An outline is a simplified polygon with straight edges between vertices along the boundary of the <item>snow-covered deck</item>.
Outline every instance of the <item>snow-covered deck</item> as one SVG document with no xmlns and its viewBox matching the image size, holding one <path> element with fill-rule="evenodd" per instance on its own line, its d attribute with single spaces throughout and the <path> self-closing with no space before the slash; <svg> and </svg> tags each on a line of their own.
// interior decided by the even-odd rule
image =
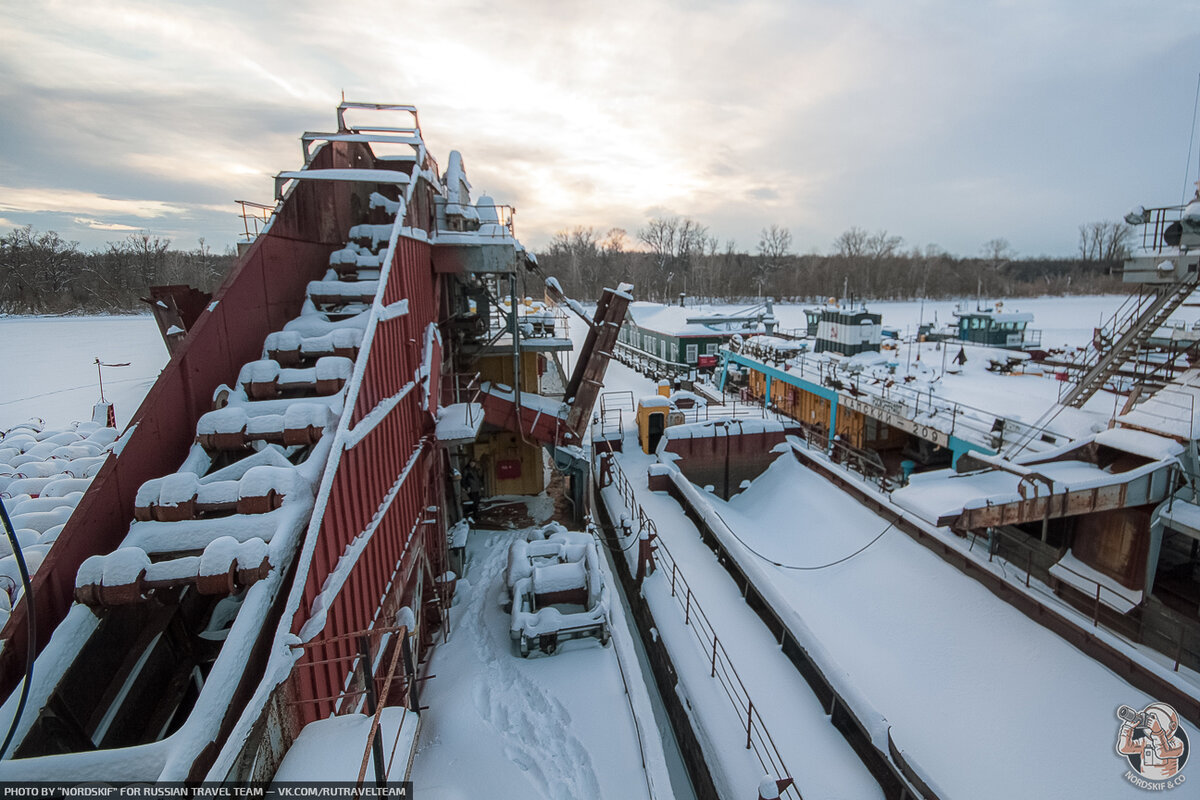
<svg viewBox="0 0 1200 800">
<path fill-rule="evenodd" d="M 364 783 L 369 785 L 375 776 L 374 762 L 366 757 L 365 773 L 363 765 L 373 720 L 370 715 L 356 713 L 335 716 L 315 721 L 306 725 L 288 751 L 274 778 L 274 782 L 355 782 L 364 772 Z M 385 777 L 390 783 L 399 782 L 408 768 L 414 740 L 419 726 L 419 715 L 402 707 L 386 707 L 381 712 L 377 734 L 383 747 Z"/>
<path fill-rule="evenodd" d="M 1121 780 L 1124 764 L 1114 753 L 1116 706 L 1151 702 L 1148 696 L 990 592 L 984 585 L 947 567 L 942 560 L 829 483 L 785 454 L 743 493 L 726 502 L 699 491 L 723 524 L 714 526 L 724 546 L 778 614 L 809 636 L 835 679 L 882 716 L 904 755 L 948 797 L 1078 796 L 1133 797 L 1140 791 Z M 657 523 L 659 535 L 676 555 L 690 551 L 698 564 L 710 564 L 709 580 L 692 580 L 708 596 L 699 599 L 706 608 L 729 606 L 733 586 L 672 498 L 639 487 L 636 498 Z M 776 738 L 804 717 L 806 707 L 768 695 Z M 619 458 L 630 476 L 642 474 L 653 459 L 629 447 Z M 746 645 L 747 666 L 775 656 L 774 649 Z M 828 568 L 814 569 L 854 553 L 878 537 L 863 553 Z M 1047 732 L 1046 720 L 1060 721 L 1062 734 Z M 808 747 L 784 753 L 797 760 L 812 749 Z M 749 635 L 731 626 L 729 636 Z"/>
<path fill-rule="evenodd" d="M 670 570 L 660 570 L 646 578 L 641 593 L 655 618 L 655 636 L 663 639 L 678 675 L 677 691 L 684 700 L 718 792 L 727 797 L 749 796 L 764 774 L 755 752 L 746 749 L 746 723 L 741 707 L 736 709 L 712 666 L 712 649 L 701 645 L 689 626 L 701 612 L 686 615 L 681 606 L 684 581 L 688 588 L 687 608 L 701 609 L 729 658 L 761 720 L 795 781 L 801 797 L 883 797 L 883 792 L 845 739 L 829 722 L 826 710 L 780 647 L 778 641 L 745 602 L 742 593 L 673 499 L 646 489 L 645 469 L 655 460 L 629 441 L 624 448 L 630 452 L 621 458 L 639 503 L 657 524 L 660 540 L 668 545 L 678 570 L 674 588 Z M 613 520 L 627 513 L 621 493 L 615 485 L 604 488 L 600 494 Z M 624 556 L 634 563 L 637 547 L 629 547 Z"/>
<path fill-rule="evenodd" d="M 966 511 L 1007 504 L 1017 504 L 1027 500 L 1022 475 L 1000 470 L 990 470 L 961 474 L 949 469 L 911 475 L 909 485 L 895 491 L 892 497 L 896 504 L 935 524 L 945 525 Z M 1040 484 L 1028 490 L 1029 497 L 1068 497 L 1095 489 L 1128 490 L 1128 500 L 1115 493 L 1111 507 L 1136 506 L 1165 499 L 1168 471 L 1176 464 L 1173 458 L 1146 464 L 1123 473 L 1111 473 L 1092 463 L 1074 460 L 1047 462 L 1032 465 L 1028 472 L 1039 477 Z M 1151 479 L 1156 478 L 1156 492 L 1150 493 Z"/>
<path fill-rule="evenodd" d="M 424 799 L 476 797 L 613 798 L 669 798 L 673 796 L 661 743 L 626 621 L 619 613 L 612 616 L 612 638 L 608 647 L 591 638 L 562 643 L 554 656 L 523 659 L 514 651 L 509 636 L 509 617 L 500 607 L 508 546 L 521 532 L 471 531 L 466 547 L 467 577 L 459 580 L 450 622 L 450 639 L 434 649 L 422 700 L 429 708 L 423 718 L 411 775 L 415 795 Z M 616 585 L 605 566 L 605 580 Z"/>
</svg>

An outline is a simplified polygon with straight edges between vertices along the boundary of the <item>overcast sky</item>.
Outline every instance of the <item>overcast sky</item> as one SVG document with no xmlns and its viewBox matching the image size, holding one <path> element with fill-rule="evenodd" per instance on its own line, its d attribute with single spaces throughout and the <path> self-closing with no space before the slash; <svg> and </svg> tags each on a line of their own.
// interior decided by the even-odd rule
<svg viewBox="0 0 1200 800">
<path fill-rule="evenodd" d="M 686 214 L 750 251 L 767 224 L 790 228 L 797 252 L 829 251 L 836 236 L 853 225 L 903 236 L 906 247 L 935 244 L 961 255 L 977 255 L 984 241 L 1002 236 L 1022 255 L 1073 253 L 1080 223 L 1119 218 L 1133 205 L 1172 205 L 1195 188 L 1198 141 L 1185 174 L 1200 58 L 1200 10 L 1194 0 L 982 2 L 961 0 L 775 1 L 492 2 L 138 2 L 0 0 L 0 233 L 24 223 L 57 231 L 89 248 L 143 228 L 191 249 L 201 236 L 219 250 L 234 242 L 241 227 L 234 200 L 271 201 L 273 174 L 300 165 L 300 132 L 332 129 L 339 98 L 416 104 L 427 144 L 443 166 L 451 149 L 460 150 L 474 188 L 517 207 L 517 235 L 536 250 L 558 230 L 579 225 L 635 231 L 652 215 Z"/>
</svg>

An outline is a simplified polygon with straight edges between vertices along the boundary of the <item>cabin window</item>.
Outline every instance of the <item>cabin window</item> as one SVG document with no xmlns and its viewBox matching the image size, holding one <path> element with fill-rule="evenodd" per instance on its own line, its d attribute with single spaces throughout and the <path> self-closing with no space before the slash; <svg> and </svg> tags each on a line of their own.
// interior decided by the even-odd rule
<svg viewBox="0 0 1200 800">
<path fill-rule="evenodd" d="M 659 341 L 660 347 L 660 358 L 665 360 L 667 355 L 667 343 L 665 339 Z"/>
<path fill-rule="evenodd" d="M 696 363 L 698 358 L 698 345 L 694 344 L 688 344 L 686 347 L 686 363 Z"/>
<path fill-rule="evenodd" d="M 706 346 L 706 355 L 717 355 L 717 343 L 708 343 Z"/>
<path fill-rule="evenodd" d="M 670 360 L 673 362 L 678 362 L 678 344 L 672 341 L 670 348 L 671 355 Z"/>
</svg>

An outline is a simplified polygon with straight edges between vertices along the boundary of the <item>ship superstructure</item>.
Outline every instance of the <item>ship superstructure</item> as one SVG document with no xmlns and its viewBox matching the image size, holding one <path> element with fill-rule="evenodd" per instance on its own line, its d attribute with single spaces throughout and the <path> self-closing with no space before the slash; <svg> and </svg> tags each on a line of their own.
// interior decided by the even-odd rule
<svg viewBox="0 0 1200 800">
<path fill-rule="evenodd" d="M 305 722 L 367 708 L 380 696 L 415 713 L 420 705 L 418 672 L 450 603 L 449 558 L 461 517 L 477 491 L 462 480 L 472 472 L 489 493 L 535 494 L 545 488 L 542 447 L 581 485 L 587 469 L 578 449 L 629 294 L 609 290 L 570 380 L 553 357 L 566 347 L 562 313 L 523 300 L 518 289 L 536 262 L 513 235 L 512 210 L 485 197 L 473 201 L 461 156 L 453 151 L 443 174 L 426 148 L 414 106 L 342 102 L 336 132 L 303 134 L 304 167 L 277 175 L 275 210 L 208 305 L 173 340 L 171 361 L 122 436 L 35 580 L 33 600 L 18 603 L 5 629 L 0 665 L 4 725 L 24 706 L 0 771 L 5 779 L 108 780 L 237 780 L 269 778 Z M 545 376 L 558 375 L 559 400 L 542 396 Z M 28 650 L 25 633 L 32 614 L 42 635 Z M 34 677 L 21 697 L 28 654 Z"/>
</svg>

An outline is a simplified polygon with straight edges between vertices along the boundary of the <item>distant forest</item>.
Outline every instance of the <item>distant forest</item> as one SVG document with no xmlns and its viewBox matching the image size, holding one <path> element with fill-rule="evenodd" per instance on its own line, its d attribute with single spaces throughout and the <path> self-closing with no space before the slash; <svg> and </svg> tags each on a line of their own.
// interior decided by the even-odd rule
<svg viewBox="0 0 1200 800">
<path fill-rule="evenodd" d="M 1097 222 L 1079 226 L 1079 252 L 1064 258 L 1018 256 L 1004 239 L 991 240 L 974 256 L 957 256 L 935 247 L 905 247 L 902 237 L 853 227 L 837 237 L 830 254 L 796 254 L 790 231 L 775 224 L 763 229 L 753 252 L 710 233 L 708 228 L 686 217 L 653 218 L 632 236 L 618 228 L 603 233 L 584 227 L 561 231 L 537 254 L 542 273 L 557 277 L 567 294 L 584 301 L 597 299 L 602 288 L 624 282 L 635 284 L 637 298 L 674 303 L 681 292 L 694 300 L 741 302 L 762 297 L 801 302 L 848 295 L 873 300 L 938 299 L 974 296 L 988 298 L 1067 294 L 1123 292 L 1120 273 L 1132 230 L 1121 222 Z M 212 292 L 236 259 L 232 249 L 216 254 L 201 239 L 194 250 L 172 249 L 170 240 L 142 231 L 88 252 L 53 231 L 39 232 L 26 225 L 0 237 L 0 313 L 122 313 L 140 310 L 149 285 L 184 284 Z"/>
<path fill-rule="evenodd" d="M 568 294 L 585 300 L 597 298 L 602 288 L 624 281 L 635 284 L 637 298 L 675 303 L 680 293 L 706 300 L 741 302 L 761 297 L 800 302 L 850 295 L 872 300 L 941 299 L 980 295 L 985 298 L 1122 292 L 1121 265 L 1128 252 L 1132 229 L 1122 222 L 1096 222 L 1079 226 L 1079 251 L 1070 258 L 1020 257 L 1004 239 L 993 239 L 982 246 L 978 256 L 956 256 L 936 247 L 905 247 L 901 237 L 854 227 L 839 235 L 830 254 L 797 254 L 789 230 L 776 225 L 763 229 L 753 253 L 710 233 L 707 228 L 686 217 L 653 218 L 632 237 L 620 228 L 601 233 L 585 226 L 557 233 L 545 251 L 536 253 L 543 273 L 556 276 Z"/>
<path fill-rule="evenodd" d="M 0 313 L 16 314 L 73 313 L 124 313 L 148 309 L 139 299 L 148 296 L 147 287 L 155 285 L 186 284 L 207 291 L 215 289 L 235 260 L 234 250 L 215 254 L 201 238 L 194 250 L 171 249 L 171 240 L 146 233 L 134 233 L 121 240 L 91 251 L 80 250 L 77 242 L 67 241 L 54 231 L 39 232 L 25 225 L 0 238 Z"/>
</svg>

